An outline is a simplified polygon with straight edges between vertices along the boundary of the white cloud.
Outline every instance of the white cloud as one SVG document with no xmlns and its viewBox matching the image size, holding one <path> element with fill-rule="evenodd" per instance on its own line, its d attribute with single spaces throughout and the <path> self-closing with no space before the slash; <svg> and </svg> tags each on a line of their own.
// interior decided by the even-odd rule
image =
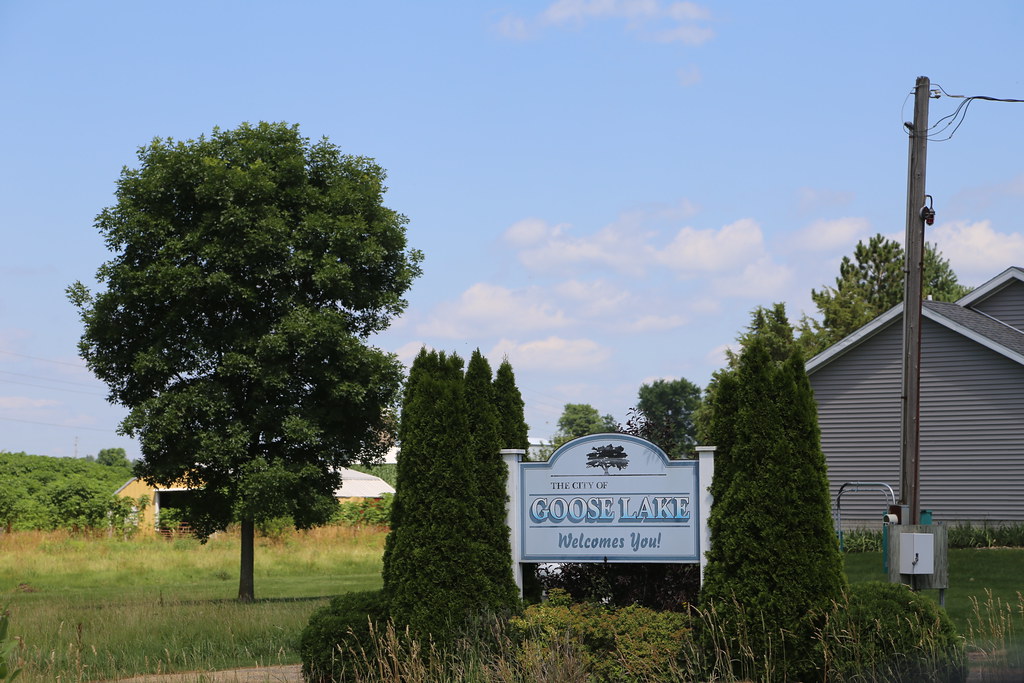
<svg viewBox="0 0 1024 683">
<path fill-rule="evenodd" d="M 489 357 L 507 356 L 516 369 L 549 371 L 553 372 L 564 371 L 595 370 L 605 365 L 611 355 L 610 350 L 589 339 L 567 339 L 555 336 L 544 339 L 521 343 L 508 339 L 503 339 L 488 353 Z"/>
<path fill-rule="evenodd" d="M 516 222 L 505 231 L 502 237 L 507 242 L 514 247 L 522 248 L 538 244 L 548 239 L 556 238 L 564 232 L 568 230 L 569 226 L 565 224 L 551 225 L 539 218 L 528 218 Z"/>
<path fill-rule="evenodd" d="M 833 209 L 847 205 L 854 200 L 854 193 L 850 192 L 806 187 L 800 187 L 797 192 L 797 200 L 800 211 L 805 212 L 818 211 L 824 209 Z"/>
<path fill-rule="evenodd" d="M 710 10 L 695 3 L 686 1 L 672 3 L 667 9 L 667 14 L 672 18 L 679 21 L 688 21 L 711 20 L 711 15 Z"/>
<path fill-rule="evenodd" d="M 581 27 L 590 21 L 603 20 L 619 20 L 625 22 L 626 28 L 644 40 L 660 42 L 678 42 L 693 46 L 699 46 L 712 39 L 716 33 L 702 23 L 712 21 L 712 14 L 707 8 L 692 2 L 676 2 L 665 4 L 658 0 L 556 0 L 532 20 L 512 15 L 503 16 L 496 25 L 498 32 L 505 37 L 517 40 L 524 40 L 533 37 L 536 27 Z"/>
<path fill-rule="evenodd" d="M 697 213 L 698 209 L 690 200 L 683 199 L 673 204 L 659 204 L 643 206 L 623 212 L 612 222 L 591 234 L 576 236 L 571 233 L 572 227 L 567 223 L 551 224 L 539 218 L 529 218 L 517 222 L 504 231 L 503 241 L 520 250 L 519 259 L 524 266 L 534 271 L 546 271 L 583 265 L 593 267 L 590 272 L 605 274 L 612 272 L 622 273 L 637 277 L 643 275 L 651 264 L 652 252 L 647 243 L 658 234 L 654 227 L 673 226 Z"/>
<path fill-rule="evenodd" d="M 975 285 L 996 275 L 1009 266 L 1024 264 L 1024 233 L 1001 233 L 993 229 L 990 220 L 972 222 L 965 221 L 948 223 L 928 232 L 926 238 L 937 245 L 943 256 L 947 258 L 962 283 Z"/>
<path fill-rule="evenodd" d="M 577 23 L 593 18 L 623 18 L 631 20 L 655 17 L 662 12 L 657 0 L 557 0 L 542 13 L 541 18 L 544 23 L 552 25 L 560 25 L 568 23 Z"/>
<path fill-rule="evenodd" d="M 995 202 L 1002 199 L 1024 196 L 1024 173 L 1012 178 L 1006 182 L 966 189 L 957 193 L 955 199 L 961 202 L 966 202 L 973 206 L 975 211 L 986 211 Z"/>
<path fill-rule="evenodd" d="M 625 330 L 630 333 L 644 333 L 665 331 L 683 326 L 689 322 L 683 316 L 675 314 L 671 315 L 662 315 L 651 314 L 638 317 L 626 325 Z"/>
<path fill-rule="evenodd" d="M 640 245 L 643 235 L 637 235 L 612 224 L 589 236 L 573 237 L 568 234 L 568 229 L 557 229 L 548 233 L 547 239 L 533 247 L 520 250 L 519 258 L 525 267 L 536 270 L 548 270 L 572 265 L 589 264 L 635 275 L 644 273 L 645 260 L 643 250 Z"/>
<path fill-rule="evenodd" d="M 531 39 L 534 35 L 527 22 L 523 18 L 512 15 L 506 15 L 499 20 L 495 27 L 498 33 L 502 36 L 509 39 L 522 41 Z"/>
<path fill-rule="evenodd" d="M 668 246 L 661 250 L 652 250 L 652 259 L 686 276 L 692 276 L 698 273 L 716 272 L 738 267 L 762 256 L 764 252 L 764 241 L 760 226 L 753 219 L 742 219 L 718 229 L 697 229 L 690 227 L 682 228 Z"/>
<path fill-rule="evenodd" d="M 699 84 L 702 80 L 702 74 L 699 68 L 693 64 L 688 66 L 677 69 L 677 78 L 680 85 L 687 87 Z"/>
<path fill-rule="evenodd" d="M 426 347 L 431 350 L 430 346 L 420 341 L 410 341 L 398 348 L 394 352 L 405 366 L 410 367 L 422 348 Z"/>
<path fill-rule="evenodd" d="M 731 351 L 736 352 L 733 344 L 723 344 L 711 349 L 706 355 L 704 360 L 709 365 L 717 367 L 726 367 L 728 360 L 727 352 Z"/>
<path fill-rule="evenodd" d="M 536 287 L 523 290 L 512 290 L 499 286 L 486 283 L 476 283 L 462 293 L 457 301 L 444 303 L 437 307 L 429 321 L 417 327 L 417 331 L 426 336 L 458 338 L 489 333 L 506 334 L 516 330 L 520 332 L 563 328 L 573 321 L 561 310 L 549 302 L 542 289 Z"/>
<path fill-rule="evenodd" d="M 721 302 L 719 298 L 699 294 L 691 297 L 687 301 L 687 307 L 690 312 L 698 315 L 705 316 L 717 314 L 721 312 Z"/>
<path fill-rule="evenodd" d="M 769 298 L 784 296 L 787 287 L 792 281 L 794 272 L 792 268 L 774 263 L 769 257 L 765 256 L 755 262 L 747 264 L 739 273 L 724 277 L 715 277 L 712 283 L 715 291 L 719 296 L 753 299 L 764 301 Z"/>
<path fill-rule="evenodd" d="M 797 249 L 803 251 L 830 251 L 838 249 L 851 253 L 859 240 L 867 236 L 870 229 L 870 223 L 866 218 L 847 217 L 838 219 L 816 221 L 794 235 L 793 241 Z"/>
<path fill-rule="evenodd" d="M 572 309 L 580 315 L 586 317 L 610 315 L 621 311 L 631 296 L 629 291 L 605 280 L 598 280 L 586 282 L 574 279 L 561 283 L 555 287 L 555 292 L 559 295 L 570 300 Z"/>
<path fill-rule="evenodd" d="M 692 46 L 699 46 L 711 40 L 715 34 L 711 28 L 688 25 L 682 25 L 667 30 L 657 31 L 652 34 L 652 41 L 664 43 L 678 42 Z"/>
<path fill-rule="evenodd" d="M 53 407 L 60 405 L 59 401 L 48 399 L 36 399 L 16 396 L 8 397 L 0 396 L 0 408 L 14 410 L 29 410 Z"/>
</svg>

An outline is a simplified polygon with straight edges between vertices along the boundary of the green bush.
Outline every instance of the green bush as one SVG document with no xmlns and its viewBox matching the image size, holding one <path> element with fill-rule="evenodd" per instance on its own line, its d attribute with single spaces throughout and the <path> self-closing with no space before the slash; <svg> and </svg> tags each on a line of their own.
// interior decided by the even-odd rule
<svg viewBox="0 0 1024 683">
<path fill-rule="evenodd" d="M 392 502 L 395 494 L 385 493 L 379 498 L 371 498 L 355 499 L 339 503 L 338 508 L 333 517 L 334 522 L 346 524 L 359 524 L 385 526 L 390 526 Z"/>
<path fill-rule="evenodd" d="M 328 683 L 345 680 L 360 671 L 363 666 L 376 660 L 376 644 L 378 640 L 374 632 L 376 626 L 385 624 L 388 619 L 388 610 L 381 591 L 364 591 L 344 594 L 336 597 L 312 614 L 300 637 L 299 651 L 304 679 L 307 683 Z"/>
<path fill-rule="evenodd" d="M 919 681 L 959 682 L 966 680 L 967 669 L 963 641 L 946 612 L 927 596 L 913 592 L 905 585 L 880 582 L 871 582 L 851 585 L 845 599 L 836 605 L 821 627 L 820 638 L 823 664 L 828 680 Z"/>
<path fill-rule="evenodd" d="M 1004 547 L 1024 547 L 1024 524 L 1018 523 L 990 524 L 986 522 L 976 526 L 968 522 L 947 526 L 948 548 L 955 549 Z M 843 532 L 844 551 L 848 553 L 867 552 L 877 552 L 882 550 L 882 532 L 878 529 L 854 529 Z"/>
<path fill-rule="evenodd" d="M 681 644 L 689 631 L 689 618 L 683 614 L 657 611 L 635 605 L 619 608 L 593 603 L 573 603 L 564 591 L 555 589 L 547 603 L 529 606 L 522 616 L 510 619 L 510 628 L 520 641 L 524 657 L 529 658 L 568 642 L 575 646 L 595 681 L 643 680 L 648 681 L 675 681 L 678 675 L 676 664 Z"/>
<path fill-rule="evenodd" d="M 953 525 L 948 527 L 948 543 L 950 548 L 980 548 L 1003 547 L 1024 547 L 1024 524 L 1016 523 L 991 525 L 986 522 L 979 526 L 974 526 L 969 523 Z"/>
</svg>

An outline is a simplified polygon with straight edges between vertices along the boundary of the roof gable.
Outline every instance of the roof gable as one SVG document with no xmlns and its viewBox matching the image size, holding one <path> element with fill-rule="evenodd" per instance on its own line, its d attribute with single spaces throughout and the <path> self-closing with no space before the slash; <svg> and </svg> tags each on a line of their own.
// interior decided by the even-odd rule
<svg viewBox="0 0 1024 683">
<path fill-rule="evenodd" d="M 987 282 L 974 289 L 956 302 L 959 306 L 972 307 L 994 294 L 1013 282 L 1019 282 L 1024 283 L 1024 269 L 1016 266 L 1012 266 Z"/>
<path fill-rule="evenodd" d="M 955 332 L 1024 366 L 1024 333 L 989 316 L 955 303 L 925 301 L 922 307 L 922 316 Z M 903 304 L 900 303 L 868 324 L 809 360 L 806 365 L 807 373 L 811 374 L 869 339 L 898 320 L 902 320 Z"/>
</svg>

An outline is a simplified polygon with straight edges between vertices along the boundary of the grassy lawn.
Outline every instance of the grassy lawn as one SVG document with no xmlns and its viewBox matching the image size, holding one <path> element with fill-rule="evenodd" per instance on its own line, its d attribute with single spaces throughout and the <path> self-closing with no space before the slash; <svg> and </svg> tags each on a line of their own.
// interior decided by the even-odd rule
<svg viewBox="0 0 1024 683">
<path fill-rule="evenodd" d="M 62 533 L 23 532 L 0 536 L 0 607 L 8 603 L 11 614 L 11 635 L 19 636 L 24 681 L 91 681 L 149 672 L 207 670 L 298 662 L 295 643 L 311 612 L 333 594 L 379 587 L 384 532 L 350 527 L 328 527 L 275 539 L 258 539 L 255 563 L 256 603 L 245 605 L 236 603 L 239 556 L 238 537 L 224 533 L 203 546 L 191 539 L 169 541 L 153 537 L 130 540 L 74 538 Z"/>
<path fill-rule="evenodd" d="M 975 601 L 980 606 L 983 619 L 986 613 L 986 603 L 1019 608 L 1024 606 L 1020 593 L 1024 593 L 1024 549 L 993 548 L 989 549 L 949 549 L 949 587 L 945 592 L 945 607 L 961 632 L 967 634 L 972 624 L 978 628 Z M 882 570 L 882 557 L 880 552 L 850 553 L 845 555 L 846 571 L 851 582 L 888 580 Z M 924 591 L 937 600 L 938 590 Z"/>
<path fill-rule="evenodd" d="M 24 683 L 101 680 L 152 672 L 213 670 L 297 662 L 296 640 L 312 611 L 332 596 L 346 591 L 379 588 L 384 532 L 374 529 L 332 527 L 256 541 L 256 602 L 245 606 L 236 602 L 239 553 L 238 537 L 224 533 L 203 546 L 191 539 L 165 540 L 149 536 L 130 540 L 73 537 L 66 534 L 29 532 L 0 535 L 0 607 L 9 604 L 12 618 L 11 634 L 19 637 Z M 950 550 L 950 588 L 946 593 L 946 606 L 961 632 L 993 634 L 1001 628 L 1009 641 L 1024 639 L 1024 597 L 1024 549 Z M 844 556 L 850 581 L 884 580 L 880 553 L 855 553 Z M 975 611 L 974 599 L 981 606 L 981 624 Z"/>
</svg>

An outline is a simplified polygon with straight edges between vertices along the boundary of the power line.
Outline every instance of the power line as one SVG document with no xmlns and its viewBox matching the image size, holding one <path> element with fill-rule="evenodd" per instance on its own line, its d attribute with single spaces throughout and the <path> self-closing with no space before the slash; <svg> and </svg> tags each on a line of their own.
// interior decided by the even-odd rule
<svg viewBox="0 0 1024 683">
<path fill-rule="evenodd" d="M 973 102 L 977 100 L 1008 103 L 1024 103 L 1024 99 L 1008 98 L 1000 98 L 989 96 L 968 96 L 948 93 L 939 84 L 932 84 L 936 87 L 932 92 L 932 97 L 937 98 L 943 95 L 950 98 L 962 100 L 951 114 L 941 117 L 931 126 L 927 130 L 927 139 L 931 141 L 947 141 L 951 139 L 965 119 L 968 110 Z M 946 137 L 937 137 L 951 128 L 952 129 Z"/>
<path fill-rule="evenodd" d="M 0 416 L 0 420 L 29 424 L 77 430 L 81 430 L 108 433 L 119 433 L 115 430 L 79 426 L 72 426 L 53 423 L 12 418 Z"/>
<path fill-rule="evenodd" d="M 79 390 L 60 387 L 54 387 L 26 382 L 2 378 L 0 378 L 0 383 L 20 385 L 44 389 L 50 391 L 59 391 L 86 395 L 95 396 L 105 396 L 104 393 Z M 46 380 L 49 381 L 56 381 L 54 380 Z"/>
<path fill-rule="evenodd" d="M 91 388 L 95 388 L 95 384 L 80 382 L 71 380 L 57 379 L 17 372 L 0 370 L 0 374 L 10 375 L 49 382 L 59 383 Z"/>
<path fill-rule="evenodd" d="M 28 355 L 0 349 L 0 354 L 4 354 L 27 359 L 68 366 L 83 369 L 85 366 L 81 364 L 55 360 Z"/>
</svg>

